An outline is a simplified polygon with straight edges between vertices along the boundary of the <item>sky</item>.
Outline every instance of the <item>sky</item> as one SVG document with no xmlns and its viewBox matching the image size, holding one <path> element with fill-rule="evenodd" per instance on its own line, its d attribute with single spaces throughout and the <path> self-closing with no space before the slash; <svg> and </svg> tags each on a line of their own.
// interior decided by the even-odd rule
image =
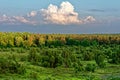
<svg viewBox="0 0 120 80">
<path fill-rule="evenodd" d="M 0 31 L 3 32 L 24 32 L 43 33 L 82 33 L 80 34 L 89 33 L 120 33 L 120 4 L 119 6 L 120 0 L 0 0 Z"/>
</svg>

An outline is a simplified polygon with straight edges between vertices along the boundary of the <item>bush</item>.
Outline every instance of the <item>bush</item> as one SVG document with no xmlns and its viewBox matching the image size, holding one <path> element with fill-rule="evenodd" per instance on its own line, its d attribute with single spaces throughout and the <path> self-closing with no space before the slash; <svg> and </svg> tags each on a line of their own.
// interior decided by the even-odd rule
<svg viewBox="0 0 120 80">
<path fill-rule="evenodd" d="M 15 73 L 20 74 L 24 74 L 26 71 L 25 66 L 24 68 L 23 64 L 17 62 L 17 61 L 9 59 L 11 60 L 9 60 L 4 58 L 0 58 L 0 72 L 1 74 L 6 73 L 10 73 L 14 74 Z"/>
<path fill-rule="evenodd" d="M 81 71 L 84 71 L 84 66 L 80 63 L 82 62 L 77 62 L 79 63 L 74 63 L 74 65 L 73 65 L 75 73 L 77 73 Z"/>
<path fill-rule="evenodd" d="M 41 62 L 42 66 L 45 67 L 56 68 L 58 66 L 62 65 L 62 58 L 59 51 L 53 50 L 48 50 L 50 51 L 45 51 L 40 55 L 42 55 Z"/>
<path fill-rule="evenodd" d="M 94 64 L 87 64 L 85 68 L 86 71 L 94 72 L 96 68 L 96 65 Z"/>
<path fill-rule="evenodd" d="M 39 77 L 37 73 L 35 72 L 31 72 L 29 78 L 34 80 L 38 80 L 38 76 Z"/>
<path fill-rule="evenodd" d="M 94 59 L 94 53 L 87 51 L 85 51 L 83 55 L 85 61 L 89 61 Z"/>
<path fill-rule="evenodd" d="M 40 62 L 40 58 L 41 59 L 39 54 L 37 53 L 36 48 L 35 50 L 34 48 L 30 50 L 28 57 L 28 61 L 32 63 L 33 64 L 37 64 L 38 66 Z"/>
<path fill-rule="evenodd" d="M 95 57 L 95 60 L 97 64 L 100 68 L 104 68 L 106 65 L 105 60 L 105 56 L 103 54 L 99 53 L 97 53 Z"/>
<path fill-rule="evenodd" d="M 120 64 L 120 53 L 113 53 L 112 58 L 111 64 L 112 63 L 117 64 Z"/>
</svg>

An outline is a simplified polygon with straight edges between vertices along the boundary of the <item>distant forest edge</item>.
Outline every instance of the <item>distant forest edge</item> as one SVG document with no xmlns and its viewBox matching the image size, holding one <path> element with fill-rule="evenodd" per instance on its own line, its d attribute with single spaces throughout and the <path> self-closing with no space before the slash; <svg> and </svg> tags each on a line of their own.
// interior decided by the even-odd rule
<svg viewBox="0 0 120 80">
<path fill-rule="evenodd" d="M 65 46 L 69 45 L 70 46 L 85 46 L 83 47 L 90 46 L 105 45 L 106 45 L 109 44 L 107 45 L 115 44 L 119 45 L 120 43 L 120 34 L 42 34 L 26 33 L 27 32 L 21 33 L 17 33 L 11 32 L 13 33 L 7 32 L 0 32 L 0 47 L 46 47 L 44 46 L 48 47 L 52 47 Z"/>
</svg>

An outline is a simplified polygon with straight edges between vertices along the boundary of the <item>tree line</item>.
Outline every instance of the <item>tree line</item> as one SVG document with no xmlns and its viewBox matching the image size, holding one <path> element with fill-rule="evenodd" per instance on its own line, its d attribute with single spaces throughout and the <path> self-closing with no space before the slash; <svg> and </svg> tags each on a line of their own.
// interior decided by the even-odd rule
<svg viewBox="0 0 120 80">
<path fill-rule="evenodd" d="M 120 44 L 120 34 L 110 34 L 112 35 L 104 34 L 105 35 L 101 34 L 42 34 L 26 33 L 16 33 L 10 32 L 12 33 L 8 32 L 10 33 L 4 32 L 5 33 L 1 32 L 0 35 L 0 47 L 45 47 L 43 46 L 52 47 L 63 46 L 68 45 L 72 45 L 79 46 L 77 45 L 86 46 L 93 46 L 107 44 Z"/>
</svg>

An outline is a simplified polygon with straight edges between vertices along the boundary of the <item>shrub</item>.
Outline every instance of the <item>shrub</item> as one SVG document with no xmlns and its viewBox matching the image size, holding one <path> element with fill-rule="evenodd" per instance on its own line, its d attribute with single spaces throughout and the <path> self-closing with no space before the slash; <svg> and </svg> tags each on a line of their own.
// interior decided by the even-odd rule
<svg viewBox="0 0 120 80">
<path fill-rule="evenodd" d="M 97 53 L 95 57 L 95 60 L 97 64 L 100 68 L 104 68 L 106 65 L 105 60 L 105 56 L 103 54 L 99 53 Z"/>
<path fill-rule="evenodd" d="M 38 76 L 39 77 L 37 73 L 35 72 L 31 72 L 29 76 L 29 78 L 33 79 L 34 80 L 38 80 Z"/>
<path fill-rule="evenodd" d="M 120 64 L 120 53 L 113 53 L 112 58 L 111 64 L 112 63 L 117 64 Z"/>
<path fill-rule="evenodd" d="M 0 72 L 1 74 L 6 73 L 10 73 L 14 74 L 15 73 L 20 74 L 24 74 L 26 71 L 25 66 L 22 65 L 24 64 L 19 63 L 16 61 L 11 59 L 9 60 L 10 59 L 0 58 Z"/>
<path fill-rule="evenodd" d="M 39 54 L 37 53 L 36 49 L 32 48 L 34 49 L 31 49 L 28 55 L 28 61 L 32 63 L 33 64 L 37 64 L 37 66 L 40 62 L 40 58 L 41 59 Z"/>
<path fill-rule="evenodd" d="M 84 67 L 79 61 L 78 63 L 74 63 L 74 65 L 73 65 L 75 73 L 77 73 L 81 71 L 84 71 Z"/>
<path fill-rule="evenodd" d="M 87 64 L 85 68 L 86 71 L 94 72 L 96 68 L 96 65 L 94 64 Z"/>
<path fill-rule="evenodd" d="M 87 51 L 85 51 L 83 55 L 85 61 L 89 61 L 94 59 L 94 53 Z"/>
<path fill-rule="evenodd" d="M 48 50 L 50 51 L 45 51 L 42 53 L 42 57 L 41 62 L 42 66 L 46 67 L 55 68 L 58 66 L 62 65 L 62 58 L 59 51 L 53 50 Z"/>
</svg>

